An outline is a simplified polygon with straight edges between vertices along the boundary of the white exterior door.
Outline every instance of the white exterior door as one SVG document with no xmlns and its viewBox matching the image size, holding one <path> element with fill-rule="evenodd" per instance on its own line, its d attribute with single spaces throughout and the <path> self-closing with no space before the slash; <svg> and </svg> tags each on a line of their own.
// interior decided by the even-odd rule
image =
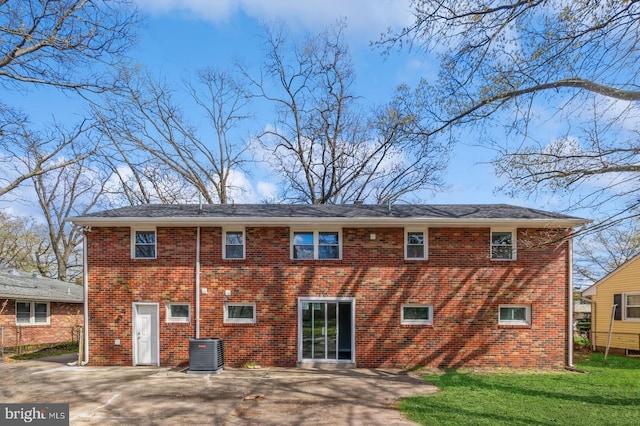
<svg viewBox="0 0 640 426">
<path fill-rule="evenodd" d="M 159 352 L 158 327 L 158 304 L 134 304 L 134 336 L 134 365 L 159 365 L 158 350 Z"/>
</svg>

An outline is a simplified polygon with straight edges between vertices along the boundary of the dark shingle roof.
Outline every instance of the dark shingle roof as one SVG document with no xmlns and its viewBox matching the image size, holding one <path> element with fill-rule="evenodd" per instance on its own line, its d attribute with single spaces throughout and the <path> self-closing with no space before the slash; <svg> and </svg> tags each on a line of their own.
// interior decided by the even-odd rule
<svg viewBox="0 0 640 426">
<path fill-rule="evenodd" d="M 14 269 L 0 268 L 0 298 L 11 299 L 48 301 L 79 303 L 83 303 L 83 288 L 78 285 L 44 277 L 38 274 L 31 274 L 18 271 Z"/>
<path fill-rule="evenodd" d="M 85 216 L 68 219 L 76 224 L 83 225 L 148 221 L 153 222 L 161 219 L 166 221 L 202 223 L 206 222 L 227 221 L 259 223 L 294 221 L 298 223 L 302 220 L 328 222 L 332 220 L 345 223 L 349 221 L 385 223 L 421 220 L 429 220 L 450 222 L 461 221 L 494 221 L 498 220 L 564 222 L 578 225 L 588 222 L 583 219 L 535 209 L 504 204 L 470 204 L 424 205 L 397 204 L 389 207 L 385 205 L 353 205 L 251 204 L 202 205 L 202 209 L 197 205 L 170 205 L 146 204 L 87 214 Z"/>
</svg>

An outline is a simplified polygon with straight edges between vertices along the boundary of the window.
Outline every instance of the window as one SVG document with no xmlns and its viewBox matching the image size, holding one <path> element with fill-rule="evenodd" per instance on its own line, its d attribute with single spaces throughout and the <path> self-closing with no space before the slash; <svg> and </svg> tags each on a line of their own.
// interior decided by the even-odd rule
<svg viewBox="0 0 640 426">
<path fill-rule="evenodd" d="M 529 325 L 531 322 L 530 306 L 526 305 L 499 305 L 499 325 Z"/>
<path fill-rule="evenodd" d="M 190 323 L 190 305 L 183 303 L 168 303 L 167 306 L 167 312 L 166 321 L 170 323 Z"/>
<path fill-rule="evenodd" d="M 223 259 L 245 259 L 245 239 L 243 230 L 224 231 Z"/>
<path fill-rule="evenodd" d="M 497 231 L 491 230 L 491 259 L 496 260 L 513 260 L 516 258 L 515 254 L 515 233 L 512 231 L 505 231 L 499 230 Z"/>
<path fill-rule="evenodd" d="M 224 307 L 224 323 L 256 323 L 255 304 L 238 304 L 226 303 Z"/>
<path fill-rule="evenodd" d="M 403 304 L 401 307 L 401 324 L 426 324 L 428 325 L 433 324 L 433 306 L 429 304 Z"/>
<path fill-rule="evenodd" d="M 49 324 L 50 322 L 49 302 L 38 302 L 16 301 L 16 324 L 20 325 L 39 324 Z"/>
<path fill-rule="evenodd" d="M 156 259 L 156 230 L 132 230 L 132 257 L 136 259 Z"/>
<path fill-rule="evenodd" d="M 640 321 L 640 293 L 631 293 L 627 294 L 624 294 L 624 319 L 632 321 Z"/>
<path fill-rule="evenodd" d="M 405 232 L 405 259 L 427 259 L 427 231 L 417 231 L 411 230 Z"/>
<path fill-rule="evenodd" d="M 291 255 L 293 259 L 339 259 L 341 254 L 340 251 L 340 233 L 335 231 L 328 232 L 314 231 L 292 231 L 292 253 Z"/>
</svg>

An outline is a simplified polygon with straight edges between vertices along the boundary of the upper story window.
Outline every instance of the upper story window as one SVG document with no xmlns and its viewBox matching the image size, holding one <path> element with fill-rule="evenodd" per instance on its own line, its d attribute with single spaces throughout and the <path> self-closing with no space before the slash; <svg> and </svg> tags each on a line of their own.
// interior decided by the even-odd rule
<svg viewBox="0 0 640 426">
<path fill-rule="evenodd" d="M 499 305 L 499 319 L 498 323 L 501 325 L 527 325 L 531 324 L 531 310 L 529 305 Z"/>
<path fill-rule="evenodd" d="M 341 257 L 340 232 L 336 231 L 293 231 L 291 239 L 291 257 L 294 259 L 338 259 Z"/>
<path fill-rule="evenodd" d="M 628 293 L 624 295 L 624 320 L 635 321 L 640 321 L 640 293 Z"/>
<path fill-rule="evenodd" d="M 491 230 L 491 260 L 516 260 L 516 243 L 515 232 L 511 230 Z"/>
<path fill-rule="evenodd" d="M 427 259 L 428 256 L 427 239 L 428 238 L 426 230 L 405 230 L 405 259 Z"/>
<path fill-rule="evenodd" d="M 132 232 L 132 258 L 139 259 L 156 259 L 156 229 L 134 229 Z"/>
<path fill-rule="evenodd" d="M 223 259 L 245 259 L 245 234 L 244 230 L 225 230 L 223 237 Z"/>
<path fill-rule="evenodd" d="M 49 302 L 16 301 L 15 309 L 16 315 L 16 324 L 21 325 L 28 325 L 49 324 L 50 322 Z"/>
</svg>

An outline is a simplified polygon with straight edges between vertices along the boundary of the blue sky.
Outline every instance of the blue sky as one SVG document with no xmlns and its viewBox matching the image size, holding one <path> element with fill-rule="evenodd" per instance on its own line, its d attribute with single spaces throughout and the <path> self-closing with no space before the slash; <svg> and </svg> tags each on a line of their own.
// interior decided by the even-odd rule
<svg viewBox="0 0 640 426">
<path fill-rule="evenodd" d="M 402 83 L 415 84 L 422 77 L 432 78 L 437 72 L 437 63 L 422 52 L 394 52 L 386 58 L 370 46 L 389 26 L 397 28 L 412 22 L 407 1 L 389 0 L 362 0 L 311 2 L 284 0 L 209 1 L 205 0 L 135 0 L 148 21 L 140 34 L 141 38 L 137 59 L 153 70 L 177 81 L 206 67 L 230 68 L 236 58 L 246 61 L 260 60 L 259 24 L 263 21 L 284 20 L 293 32 L 305 32 L 315 33 L 343 18 L 347 21 L 346 39 L 352 54 L 356 75 L 356 91 L 370 103 L 381 103 L 388 99 L 396 85 Z M 504 202 L 546 208 L 540 201 L 514 200 L 502 194 L 493 194 L 497 181 L 490 166 L 480 162 L 491 159 L 491 152 L 475 147 L 471 136 L 467 144 L 460 145 L 455 149 L 445 179 L 448 187 L 444 192 L 433 195 L 425 194 L 423 203 L 489 203 Z M 259 175 L 249 178 L 252 189 L 242 202 L 254 202 L 264 195 L 259 188 L 266 186 Z"/>
<path fill-rule="evenodd" d="M 145 26 L 139 31 L 140 43 L 132 55 L 153 72 L 175 83 L 175 87 L 182 87 L 184 78 L 195 78 L 198 71 L 208 67 L 231 68 L 236 58 L 249 62 L 261 60 L 260 23 L 283 19 L 294 33 L 316 33 L 340 19 L 346 19 L 347 25 L 345 39 L 351 51 L 356 75 L 356 92 L 371 104 L 385 102 L 399 83 L 415 84 L 422 78 L 433 79 L 437 72 L 437 62 L 423 52 L 396 51 L 386 58 L 369 44 L 389 27 L 399 28 L 410 23 L 412 18 L 406 0 L 326 0 L 322 2 L 303 2 L 296 0 L 135 0 L 145 20 Z M 492 152 L 475 146 L 475 138 L 471 134 L 466 142 L 456 146 L 444 178 L 447 187 L 443 192 L 421 196 L 423 203 L 507 203 L 558 211 L 563 209 L 551 200 L 512 199 L 503 194 L 495 194 L 494 190 L 498 183 L 491 166 L 483 163 L 491 159 Z M 22 103 L 29 111 L 34 122 L 50 122 L 52 118 L 62 122 L 75 111 L 69 106 L 60 108 L 61 94 L 39 89 L 22 96 Z M 233 199 L 238 203 L 258 202 L 275 192 L 275 183 L 258 170 L 251 176 L 239 176 L 237 180 L 249 187 L 246 193 Z M 22 208 L 12 207 L 12 213 L 25 213 Z M 265 126 L 270 123 L 257 122 L 256 125 Z"/>
</svg>

